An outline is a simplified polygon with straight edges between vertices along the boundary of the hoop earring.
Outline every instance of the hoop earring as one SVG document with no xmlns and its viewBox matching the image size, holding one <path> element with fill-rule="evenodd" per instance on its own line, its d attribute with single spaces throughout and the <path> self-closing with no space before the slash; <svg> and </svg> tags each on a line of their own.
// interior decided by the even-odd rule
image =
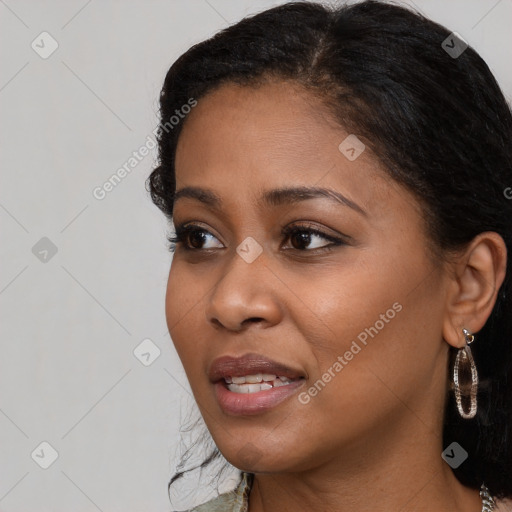
<svg viewBox="0 0 512 512">
<path fill-rule="evenodd" d="M 465 346 L 458 350 L 455 362 L 453 373 L 453 382 L 457 408 L 461 417 L 465 419 L 470 419 L 475 417 L 477 409 L 478 374 L 471 350 L 469 346 L 474 340 L 474 335 L 470 333 L 467 329 L 462 329 L 465 339 Z M 471 384 L 469 394 L 468 391 L 469 383 L 461 381 L 461 372 L 468 375 L 470 369 L 471 373 Z M 470 408 L 469 412 L 465 412 L 462 402 L 462 397 L 470 399 Z"/>
</svg>

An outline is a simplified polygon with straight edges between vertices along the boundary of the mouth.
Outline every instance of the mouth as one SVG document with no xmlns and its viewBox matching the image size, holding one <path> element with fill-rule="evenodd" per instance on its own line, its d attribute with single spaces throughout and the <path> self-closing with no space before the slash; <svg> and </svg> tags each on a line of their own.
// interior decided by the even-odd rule
<svg viewBox="0 0 512 512">
<path fill-rule="evenodd" d="M 218 403 L 223 412 L 230 416 L 251 416 L 265 413 L 275 408 L 297 393 L 305 384 L 306 380 L 303 376 L 295 379 L 269 374 L 255 374 L 244 376 L 222 378 L 214 384 L 215 395 Z M 261 375 L 261 381 L 252 382 L 260 379 Z"/>
<path fill-rule="evenodd" d="M 306 379 L 302 371 L 272 360 L 260 354 L 247 354 L 241 357 L 224 356 L 214 360 L 208 371 L 210 381 L 214 386 L 217 402 L 224 413 L 232 416 L 261 414 L 277 406 L 296 393 L 298 389 L 305 385 Z"/>
</svg>

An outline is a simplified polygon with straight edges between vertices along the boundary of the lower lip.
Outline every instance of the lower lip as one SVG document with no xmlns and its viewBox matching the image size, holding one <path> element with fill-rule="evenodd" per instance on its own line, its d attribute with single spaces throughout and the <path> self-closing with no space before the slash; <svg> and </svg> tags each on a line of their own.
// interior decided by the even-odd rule
<svg viewBox="0 0 512 512">
<path fill-rule="evenodd" d="M 236 393 L 231 391 L 227 388 L 224 379 L 214 384 L 216 396 L 219 404 L 225 413 L 233 415 L 253 415 L 262 413 L 276 406 L 294 394 L 303 385 L 306 379 L 302 378 L 284 386 L 274 387 L 270 389 L 252 393 Z"/>
</svg>

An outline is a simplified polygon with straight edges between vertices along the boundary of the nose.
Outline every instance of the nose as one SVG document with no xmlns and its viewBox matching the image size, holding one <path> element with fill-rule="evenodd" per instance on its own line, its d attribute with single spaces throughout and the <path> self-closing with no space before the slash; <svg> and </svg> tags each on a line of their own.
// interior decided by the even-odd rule
<svg viewBox="0 0 512 512">
<path fill-rule="evenodd" d="M 217 329 L 225 329 L 231 331 L 241 331 L 253 324 L 259 324 L 263 329 L 275 325 L 280 322 L 283 313 L 277 289 L 281 283 L 265 263 L 264 252 L 254 262 L 248 263 L 236 253 L 235 253 L 226 266 L 221 277 L 215 285 L 207 302 L 206 311 L 206 319 Z"/>
</svg>

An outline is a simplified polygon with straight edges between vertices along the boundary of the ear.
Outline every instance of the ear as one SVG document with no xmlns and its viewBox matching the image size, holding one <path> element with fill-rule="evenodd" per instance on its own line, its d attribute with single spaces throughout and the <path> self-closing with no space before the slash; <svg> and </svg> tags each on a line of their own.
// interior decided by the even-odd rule
<svg viewBox="0 0 512 512">
<path fill-rule="evenodd" d="M 461 329 L 465 328 L 471 333 L 475 333 L 482 329 L 490 315 L 496 302 L 498 292 L 505 278 L 507 262 L 507 250 L 504 240 L 497 232 L 483 232 L 476 236 L 462 253 L 457 256 L 450 264 L 451 270 L 446 298 L 446 309 L 443 324 L 443 337 L 451 345 L 458 348 L 464 347 L 464 336 Z"/>
</svg>

